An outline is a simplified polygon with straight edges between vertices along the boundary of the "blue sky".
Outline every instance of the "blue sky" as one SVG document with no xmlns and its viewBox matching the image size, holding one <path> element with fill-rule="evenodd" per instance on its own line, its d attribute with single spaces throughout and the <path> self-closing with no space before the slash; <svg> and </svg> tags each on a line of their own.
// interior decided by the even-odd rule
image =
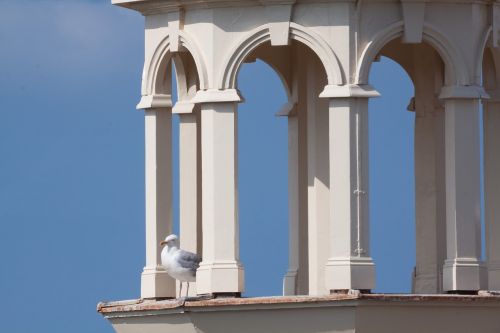
<svg viewBox="0 0 500 333">
<path fill-rule="evenodd" d="M 144 220 L 143 113 L 134 109 L 140 94 L 140 81 L 143 59 L 143 17 L 135 12 L 111 6 L 108 1 L 53 1 L 3 0 L 0 15 L 0 217 L 2 229 L 0 236 L 1 269 L 0 284 L 2 324 L 6 332 L 112 332 L 111 326 L 94 311 L 98 301 L 137 298 L 139 294 L 139 280 L 144 260 Z M 258 62 L 243 66 L 239 78 L 239 87 L 246 100 L 239 112 L 241 257 L 246 270 L 247 295 L 278 295 L 281 291 L 281 280 L 287 265 L 287 120 L 273 116 L 286 97 L 280 81 L 268 66 Z M 372 251 L 377 267 L 377 290 L 386 292 L 409 291 L 411 270 L 414 264 L 413 114 L 405 110 L 413 90 L 409 79 L 400 67 L 387 58 L 373 66 L 370 82 L 384 95 L 370 104 L 370 151 Z M 264 262 L 259 259 L 272 250 L 276 255 Z"/>
</svg>

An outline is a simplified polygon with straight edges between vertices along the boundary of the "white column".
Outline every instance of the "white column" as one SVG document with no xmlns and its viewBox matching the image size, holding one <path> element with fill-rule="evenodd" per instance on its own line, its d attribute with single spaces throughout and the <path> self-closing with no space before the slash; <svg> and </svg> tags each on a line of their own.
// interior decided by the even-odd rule
<svg viewBox="0 0 500 333">
<path fill-rule="evenodd" d="M 174 113 L 178 113 L 180 118 L 179 127 L 179 189 L 180 245 L 182 249 L 201 255 L 201 166 L 201 156 L 199 148 L 199 108 L 192 104 L 177 104 L 174 108 Z M 190 297 L 196 295 L 196 284 L 191 282 L 189 292 Z M 180 109 L 180 105 L 186 106 Z"/>
<path fill-rule="evenodd" d="M 444 108 L 436 96 L 440 93 L 442 84 L 440 78 L 436 78 L 436 73 L 442 73 L 441 61 L 434 50 L 428 47 L 415 49 L 414 60 L 415 110 L 415 162 L 415 216 L 416 238 L 416 262 L 413 292 L 422 294 L 437 293 L 442 292 L 442 269 L 446 254 L 445 208 L 444 174 Z"/>
<path fill-rule="evenodd" d="M 418 114 L 419 103 L 417 99 L 417 114 L 415 120 L 415 198 L 416 250 L 416 263 L 413 293 L 425 294 L 440 293 L 442 289 L 442 269 L 446 254 L 446 228 L 445 224 L 446 216 L 444 181 L 445 174 L 444 169 L 444 110 L 437 105 L 434 112 Z"/>
<path fill-rule="evenodd" d="M 330 249 L 329 258 L 326 264 L 326 286 L 329 291 L 356 289 L 363 290 L 372 290 L 375 286 L 375 267 L 369 255 L 369 225 L 368 152 L 368 98 L 380 95 L 368 86 L 349 85 L 340 87 L 332 86 L 327 86 L 320 97 L 330 98 L 329 113 L 329 124 L 330 188 Z"/>
<path fill-rule="evenodd" d="M 307 157 L 308 156 L 307 149 L 307 110 L 305 101 L 303 102 L 299 101 L 297 109 L 298 127 L 298 186 L 299 190 L 298 194 L 299 208 L 299 222 L 299 267 L 297 279 L 297 295 L 309 295 L 309 251 L 308 238 L 308 181 L 307 166 L 308 162 Z"/>
<path fill-rule="evenodd" d="M 488 270 L 488 290 L 500 290 L 500 147 L 500 100 L 496 98 L 484 102 L 484 183 L 485 215 L 486 239 L 486 246 Z"/>
<path fill-rule="evenodd" d="M 299 228 L 299 148 L 299 134 L 298 117 L 293 115 L 288 115 L 288 167 L 289 219 L 289 258 L 288 269 L 283 281 L 283 295 L 297 295 L 297 281 L 299 266 L 300 247 Z"/>
<path fill-rule="evenodd" d="M 204 91 L 198 93 L 196 98 L 201 105 L 202 186 L 202 221 L 203 243 L 203 260 L 197 273 L 197 294 L 231 295 L 238 296 L 244 289 L 244 272 L 239 260 L 239 236 L 237 192 L 237 103 L 240 99 L 235 90 L 231 91 Z"/>
<path fill-rule="evenodd" d="M 481 289 L 480 236 L 480 172 L 479 117 L 479 97 L 478 92 L 469 87 L 444 87 L 440 98 L 445 99 L 445 143 L 446 183 L 446 210 L 447 256 L 443 270 L 443 291 L 476 291 Z"/>
<path fill-rule="evenodd" d="M 322 64 L 310 55 L 307 62 L 307 66 L 306 79 L 303 83 L 307 90 L 307 154 L 308 194 L 308 243 L 309 265 L 309 295 L 319 295 L 330 294 L 325 284 L 325 265 L 328 259 L 329 238 L 330 192 L 329 158 L 328 100 L 318 98 L 326 83 L 324 78 Z"/>
<path fill-rule="evenodd" d="M 308 258 L 308 236 L 307 213 L 307 148 L 306 109 L 301 107 L 300 102 L 292 106 L 294 109 L 287 113 L 288 119 L 288 177 L 289 181 L 288 185 L 289 201 L 289 267 L 283 281 L 283 295 L 304 295 L 308 294 L 309 283 Z"/>
<path fill-rule="evenodd" d="M 146 195 L 146 265 L 141 277 L 141 298 L 154 298 L 175 297 L 175 281 L 170 278 L 162 266 L 160 256 L 161 250 L 159 243 L 172 231 L 172 139 L 171 110 L 169 106 L 164 108 L 151 108 L 145 110 L 145 153 Z"/>
</svg>

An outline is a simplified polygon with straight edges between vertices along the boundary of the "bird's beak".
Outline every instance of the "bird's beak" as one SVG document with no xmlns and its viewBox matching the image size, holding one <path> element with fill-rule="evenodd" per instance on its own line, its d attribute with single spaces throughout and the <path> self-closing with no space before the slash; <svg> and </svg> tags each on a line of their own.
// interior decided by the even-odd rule
<svg viewBox="0 0 500 333">
<path fill-rule="evenodd" d="M 163 240 L 163 241 L 160 242 L 160 246 L 165 246 L 163 245 L 167 244 L 167 242 Z"/>
</svg>

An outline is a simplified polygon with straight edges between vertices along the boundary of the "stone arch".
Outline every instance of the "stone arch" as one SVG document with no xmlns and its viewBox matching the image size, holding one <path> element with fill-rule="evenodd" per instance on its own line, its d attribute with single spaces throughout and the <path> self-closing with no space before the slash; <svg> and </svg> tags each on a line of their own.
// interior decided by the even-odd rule
<svg viewBox="0 0 500 333">
<path fill-rule="evenodd" d="M 422 39 L 434 48 L 441 57 L 445 65 L 445 85 L 465 85 L 470 84 L 470 78 L 468 74 L 467 67 L 460 53 L 449 40 L 446 36 L 435 27 L 425 22 L 423 29 L 423 34 Z M 368 43 L 361 55 L 356 74 L 356 84 L 367 84 L 372 63 L 377 55 L 387 43 L 403 35 L 404 31 L 404 21 L 399 21 L 389 26 L 376 34 L 371 42 Z"/>
<path fill-rule="evenodd" d="M 488 44 L 491 43 L 492 29 L 490 25 L 486 30 L 481 41 L 480 47 L 476 58 L 475 75 L 475 80 L 478 85 L 482 85 L 481 78 L 483 75 L 483 68 L 485 60 L 489 56 L 493 56 L 487 52 L 490 48 Z M 491 60 L 494 61 L 494 59 Z"/>
<path fill-rule="evenodd" d="M 171 58 L 172 62 L 175 67 L 175 75 L 177 83 L 177 87 L 179 98 L 179 100 L 185 100 L 187 96 L 189 88 L 192 83 L 189 79 L 187 70 L 185 60 L 181 58 L 178 54 L 174 54 Z"/>
<path fill-rule="evenodd" d="M 231 51 L 228 58 L 224 63 L 223 70 L 217 86 L 220 89 L 234 89 L 236 86 L 236 80 L 237 74 L 244 60 L 256 49 L 261 45 L 271 40 L 269 24 L 265 24 L 253 30 L 240 41 Z M 326 42 L 318 35 L 313 32 L 309 29 L 291 21 L 289 30 L 290 38 L 302 43 L 311 49 L 319 58 L 324 66 L 328 81 L 328 84 L 335 85 L 343 85 L 345 81 L 343 73 L 338 60 L 334 52 Z"/>
<path fill-rule="evenodd" d="M 500 97 L 500 51 L 491 44 L 491 37 L 482 52 L 482 56 L 479 70 L 481 71 L 481 78 L 480 85 L 485 91 L 485 92 L 490 99 L 497 102 Z"/>
<path fill-rule="evenodd" d="M 291 63 L 292 59 L 290 52 L 295 52 L 288 48 L 277 50 L 272 47 L 271 44 L 265 44 L 261 50 L 261 48 L 256 49 L 256 53 L 249 55 L 250 61 L 259 60 L 261 61 L 271 68 L 277 75 L 281 82 L 287 97 L 287 100 L 290 104 L 293 99 L 292 95 L 294 94 L 293 79 L 293 69 Z M 287 61 L 283 61 L 283 57 L 287 57 Z"/>
<path fill-rule="evenodd" d="M 483 56 L 481 65 L 482 75 L 483 80 L 482 85 L 488 92 L 497 88 L 498 76 L 498 64 L 492 51 L 490 48 L 486 47 L 483 51 Z"/>
<path fill-rule="evenodd" d="M 163 74 L 172 59 L 172 53 L 170 49 L 171 43 L 170 36 L 167 36 L 161 40 L 149 60 L 145 64 L 143 72 L 141 92 L 143 96 L 160 94 L 165 93 L 169 87 L 167 85 L 166 79 Z M 204 60 L 195 43 L 194 44 L 184 32 L 179 32 L 179 44 L 189 52 L 193 58 L 197 70 L 200 89 L 205 89 L 207 85 L 207 72 Z"/>
<path fill-rule="evenodd" d="M 171 59 L 175 67 L 175 74 L 177 85 L 178 101 L 185 101 L 189 100 L 194 97 L 197 91 L 199 84 L 199 80 L 194 61 L 190 54 L 186 53 L 175 53 Z"/>
</svg>

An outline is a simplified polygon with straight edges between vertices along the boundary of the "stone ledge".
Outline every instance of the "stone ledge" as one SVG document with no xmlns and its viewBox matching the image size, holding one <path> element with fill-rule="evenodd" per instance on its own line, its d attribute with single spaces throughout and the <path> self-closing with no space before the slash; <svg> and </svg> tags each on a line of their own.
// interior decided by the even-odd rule
<svg viewBox="0 0 500 333">
<path fill-rule="evenodd" d="M 190 300 L 179 299 L 157 300 L 144 300 L 140 299 L 136 300 L 109 302 L 102 302 L 98 304 L 97 311 L 102 314 L 109 314 L 123 312 L 150 311 L 157 311 L 164 310 L 206 308 L 250 306 L 281 305 L 285 305 L 314 306 L 315 304 L 324 305 L 328 303 L 336 303 L 348 301 L 368 301 L 410 303 L 422 303 L 437 302 L 456 303 L 462 305 L 465 303 L 491 302 L 496 306 L 500 306 L 500 295 L 496 295 L 487 293 L 483 293 L 479 295 L 458 295 L 444 294 L 434 295 L 412 294 L 334 294 L 327 296 L 289 296 L 242 298 L 228 298 L 212 299 Z"/>
</svg>

